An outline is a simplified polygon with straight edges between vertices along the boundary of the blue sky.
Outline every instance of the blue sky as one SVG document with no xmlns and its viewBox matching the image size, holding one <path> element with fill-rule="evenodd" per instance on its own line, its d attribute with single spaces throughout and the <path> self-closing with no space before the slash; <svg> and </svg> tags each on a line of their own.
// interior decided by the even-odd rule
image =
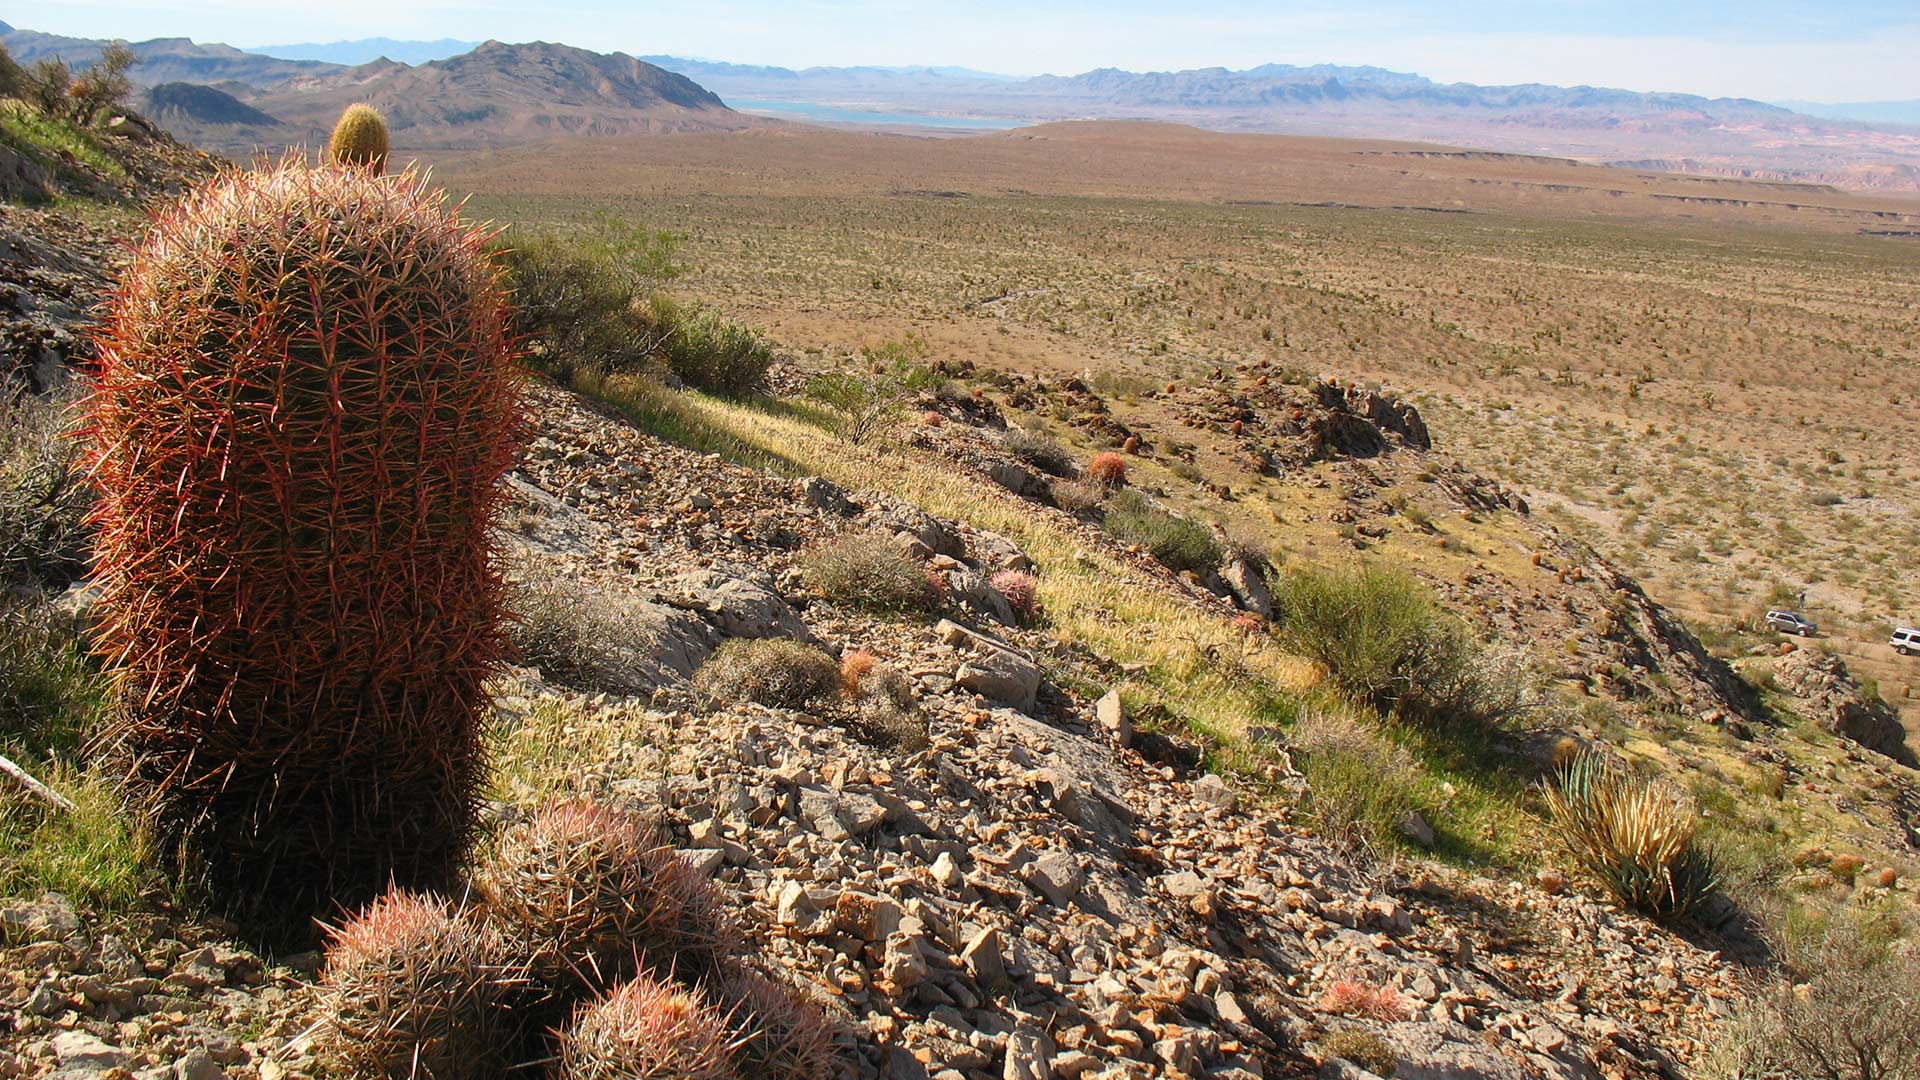
<svg viewBox="0 0 1920 1080">
<path fill-rule="evenodd" d="M 29 28 L 90 37 L 184 36 L 245 46 L 368 37 L 551 40 L 597 49 L 684 55 L 796 67 L 829 64 L 951 64 L 1019 74 L 1072 73 L 1103 66 L 1158 70 L 1218 65 L 1239 68 L 1267 62 L 1375 64 L 1447 81 L 1579 83 L 1772 99 L 1842 101 L 1920 98 L 1920 0 L 1816 3 L 1556 0 L 1466 0 L 1448 5 L 1378 2 L 1170 2 L 1066 0 L 1050 4 L 919 3 L 878 0 L 697 0 L 663 4 L 594 0 L 337 0 L 299 5 L 228 0 L 187 0 L 161 5 L 135 0 L 62 0 L 6 11 L 0 19 Z"/>
</svg>

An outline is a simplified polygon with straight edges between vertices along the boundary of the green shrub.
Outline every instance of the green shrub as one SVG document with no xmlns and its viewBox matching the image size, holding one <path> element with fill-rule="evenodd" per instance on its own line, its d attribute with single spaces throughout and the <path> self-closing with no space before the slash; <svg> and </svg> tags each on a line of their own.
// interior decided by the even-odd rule
<svg viewBox="0 0 1920 1080">
<path fill-rule="evenodd" d="M 1354 1028 L 1344 1028 L 1331 1031 L 1318 1040 L 1318 1049 L 1326 1057 L 1344 1059 L 1381 1077 L 1393 1077 L 1398 1067 L 1398 1057 L 1392 1047 L 1380 1036 Z"/>
<path fill-rule="evenodd" d="M 688 385 L 720 395 L 740 396 L 761 388 L 774 359 L 771 346 L 755 331 L 698 305 L 682 305 L 658 294 L 649 300 L 644 312 L 668 369 Z"/>
<path fill-rule="evenodd" d="M 1336 688 L 1356 701 L 1427 721 L 1457 721 L 1493 726 L 1509 723 L 1544 703 L 1523 651 L 1485 647 L 1471 637 L 1465 626 L 1440 608 L 1428 588 L 1403 571 L 1368 565 L 1333 567 L 1298 566 L 1274 584 L 1281 646 L 1322 665 Z"/>
<path fill-rule="evenodd" d="M 540 360 L 563 378 L 579 370 L 601 375 L 658 369 L 668 328 L 659 324 L 642 302 L 648 292 L 676 272 L 672 263 L 673 239 L 669 234 L 628 227 L 605 218 L 574 232 L 540 232 L 503 238 L 494 243 L 512 293 L 514 325 Z"/>
<path fill-rule="evenodd" d="M 854 445 L 864 445 L 889 430 L 912 399 L 925 390 L 941 391 L 942 378 L 920 362 L 928 349 L 923 339 L 911 336 L 904 341 L 892 341 L 862 350 L 865 370 L 830 372 L 814 376 L 806 385 L 805 394 L 835 412 L 837 432 Z"/>
<path fill-rule="evenodd" d="M 1207 525 L 1169 513 L 1138 492 L 1128 490 L 1116 493 L 1108 504 L 1103 524 L 1107 532 L 1122 543 L 1140 546 L 1170 569 L 1204 574 L 1218 567 L 1224 558 L 1223 550 Z"/>
<path fill-rule="evenodd" d="M 89 530 L 85 520 L 92 498 L 86 486 L 79 441 L 68 436 L 70 393 L 63 392 L 47 397 L 35 395 L 17 383 L 0 381 L 0 587 L 59 585 L 84 573 Z"/>
<path fill-rule="evenodd" d="M 920 612 L 932 609 L 937 595 L 925 567 L 897 547 L 893 538 L 878 531 L 846 533 L 809 548 L 801 557 L 801 565 L 808 583 L 833 602 L 850 608 L 885 614 Z"/>
<path fill-rule="evenodd" d="M 17 97 L 22 93 L 26 84 L 26 73 L 11 56 L 4 46 L 0 46 L 0 97 Z"/>
<path fill-rule="evenodd" d="M 1620 904 L 1660 918 L 1681 918 L 1716 891 L 1719 873 L 1712 855 L 1696 841 L 1697 813 L 1686 796 L 1650 778 L 1635 775 L 1602 754 L 1587 752 L 1576 757 L 1544 791 L 1549 820 L 1569 856 L 1600 883 Z"/>
<path fill-rule="evenodd" d="M 100 53 L 72 83 L 69 89 L 70 118 L 82 125 L 90 125 L 98 121 L 102 114 L 121 105 L 131 91 L 132 85 L 126 72 L 139 62 L 126 43 L 114 41 L 105 45 Z"/>
<path fill-rule="evenodd" d="M 1398 847 L 1401 823 L 1420 808 L 1415 786 L 1420 769 L 1411 754 L 1354 716 L 1343 712 L 1309 712 L 1301 717 L 1290 732 L 1289 745 L 1308 784 L 1307 807 L 1317 834 L 1352 846 L 1382 852 Z"/>
<path fill-rule="evenodd" d="M 693 684 L 696 694 L 713 705 L 750 702 L 772 707 L 800 709 L 834 693 L 840 687 L 840 669 L 833 659 L 812 646 L 786 639 L 730 639 L 714 651 L 696 672 Z"/>
</svg>

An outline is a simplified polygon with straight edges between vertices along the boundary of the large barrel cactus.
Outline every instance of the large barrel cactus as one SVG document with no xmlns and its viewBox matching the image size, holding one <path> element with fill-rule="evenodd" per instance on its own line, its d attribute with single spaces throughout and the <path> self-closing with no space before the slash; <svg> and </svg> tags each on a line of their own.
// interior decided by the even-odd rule
<svg viewBox="0 0 1920 1080">
<path fill-rule="evenodd" d="M 134 254 L 100 335 L 101 371 L 91 411 L 99 491 L 96 575 L 103 587 L 100 648 L 120 677 L 121 709 L 105 740 L 128 755 L 136 785 L 152 795 L 156 821 L 237 915 L 279 915 L 295 926 L 335 904 L 359 905 L 389 885 L 433 887 L 454 870 L 470 838 L 479 780 L 483 682 L 501 654 L 501 583 L 491 564 L 490 531 L 501 479 L 516 455 L 520 383 L 486 231 L 467 224 L 419 176 L 289 162 L 274 170 L 221 175 L 158 219 Z"/>
</svg>

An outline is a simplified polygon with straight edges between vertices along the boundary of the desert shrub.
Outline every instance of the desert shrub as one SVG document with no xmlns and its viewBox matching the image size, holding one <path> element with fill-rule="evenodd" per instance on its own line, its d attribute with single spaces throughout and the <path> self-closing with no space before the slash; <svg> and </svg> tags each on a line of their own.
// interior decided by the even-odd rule
<svg viewBox="0 0 1920 1080">
<path fill-rule="evenodd" d="M 1048 486 L 1054 505 L 1071 514 L 1084 514 L 1098 508 L 1106 499 L 1109 493 L 1103 486 L 1090 481 L 1075 479 L 1056 479 Z"/>
<path fill-rule="evenodd" d="M 3 46 L 0 46 L 0 97 L 19 97 L 25 88 L 26 73 Z"/>
<path fill-rule="evenodd" d="M 840 669 L 832 659 L 815 647 L 787 639 L 729 639 L 710 655 L 695 674 L 693 685 L 695 692 L 709 703 L 722 704 L 751 702 L 771 707 L 800 709 L 833 693 L 840 683 Z"/>
<path fill-rule="evenodd" d="M 1304 714 L 1293 727 L 1288 739 L 1308 787 L 1307 808 L 1317 834 L 1352 846 L 1384 852 L 1399 844 L 1399 825 L 1420 808 L 1414 784 L 1420 769 L 1411 754 L 1359 719 L 1345 712 L 1315 711 Z"/>
<path fill-rule="evenodd" d="M 575 688 L 626 694 L 640 693 L 648 688 L 640 667 L 656 641 L 656 629 L 636 614 L 632 605 L 598 590 L 588 589 L 578 579 L 536 566 L 526 566 L 519 580 L 510 584 L 507 605 L 515 617 L 509 631 L 522 660 L 540 669 L 545 677 Z"/>
<path fill-rule="evenodd" d="M 853 709 L 850 726 L 856 735 L 872 745 L 905 753 L 917 752 L 929 744 L 928 724 L 917 703 L 912 681 L 896 667 L 879 662 L 869 654 L 853 653 L 842 663 L 842 688 Z M 866 657 L 869 662 L 859 661 L 858 657 Z"/>
<path fill-rule="evenodd" d="M 1124 486 L 1127 480 L 1128 467 L 1125 457 L 1118 453 L 1108 451 L 1096 455 L 1089 464 L 1086 471 L 1088 478 L 1110 488 Z"/>
<path fill-rule="evenodd" d="M 801 565 L 808 583 L 828 599 L 847 607 L 885 614 L 929 611 L 937 597 L 924 566 L 898 548 L 892 538 L 878 531 L 846 533 L 813 546 L 801 555 Z"/>
<path fill-rule="evenodd" d="M 458 1080 L 496 1076 L 505 1068 L 514 1037 L 506 1002 L 514 982 L 507 971 L 502 944 L 479 918 L 440 899 L 394 890 L 330 932 L 319 992 L 321 1021 L 316 1031 L 316 1048 L 358 1076 Z"/>
<path fill-rule="evenodd" d="M 1033 575 L 1023 571 L 1008 569 L 994 573 L 989 583 L 1005 598 L 1017 617 L 1024 621 L 1031 620 L 1038 612 L 1037 582 Z"/>
<path fill-rule="evenodd" d="M 1391 1045 L 1378 1035 L 1353 1028 L 1340 1028 L 1329 1032 L 1317 1040 L 1319 1050 L 1326 1057 L 1344 1059 L 1378 1076 L 1393 1077 L 1398 1067 L 1398 1057 Z"/>
<path fill-rule="evenodd" d="M 34 395 L 21 384 L 0 380 L 0 588 L 64 584 L 84 573 L 89 533 L 86 517 L 92 496 L 85 482 L 80 442 L 68 435 L 71 394 L 63 391 L 47 396 Z"/>
<path fill-rule="evenodd" d="M 717 394 L 737 397 L 761 388 L 774 359 L 771 346 L 754 330 L 698 305 L 682 305 L 660 294 L 650 298 L 643 312 L 668 369 L 686 384 Z"/>
<path fill-rule="evenodd" d="M 1071 477 L 1075 472 L 1073 458 L 1065 448 L 1044 433 L 1024 428 L 1013 428 L 1005 434 L 1004 443 L 1008 451 L 1017 459 L 1045 473 L 1058 477 Z"/>
<path fill-rule="evenodd" d="M 313 914 L 367 901 L 391 884 L 426 888 L 450 881 L 475 829 L 488 679 L 507 646 L 492 532 L 519 431 L 520 372 L 484 236 L 418 175 L 390 177 L 290 161 L 275 169 L 223 172 L 159 217 L 129 260 L 99 336 L 100 374 L 90 405 L 97 487 L 98 650 L 115 661 L 123 699 L 102 742 L 134 763 L 129 771 L 172 851 L 195 848 L 220 906 L 288 939 L 311 934 Z"/>
<path fill-rule="evenodd" d="M 805 386 L 806 395 L 833 411 L 835 429 L 840 436 L 855 445 L 867 445 L 891 430 L 908 404 L 923 392 L 943 386 L 940 376 L 921 362 L 929 350 L 925 340 L 911 335 L 903 340 L 890 341 L 861 350 L 864 369 L 824 373 L 811 378 Z M 940 413 L 928 412 L 932 424 L 940 421 Z"/>
<path fill-rule="evenodd" d="M 1107 532 L 1120 542 L 1143 547 L 1158 561 L 1176 571 L 1190 571 L 1203 574 L 1219 566 L 1224 554 L 1211 530 L 1202 523 L 1178 516 L 1156 505 L 1145 496 L 1133 491 L 1122 491 L 1109 501 L 1103 524 Z"/>
<path fill-rule="evenodd" d="M 1795 980 L 1764 987 L 1739 1009 L 1719 1043 L 1715 1072 L 1732 1080 L 1759 1080 L 1783 1076 L 1839 1080 L 1920 1080 L 1920 965 L 1920 954 L 1891 927 L 1855 912 L 1835 912 L 1802 939 L 1780 942 Z"/>
<path fill-rule="evenodd" d="M 139 62 L 131 50 L 124 42 L 115 41 L 107 43 L 90 65 L 72 82 L 68 92 L 71 119 L 82 125 L 92 125 L 105 112 L 123 103 L 131 91 L 132 85 L 126 72 Z"/>
<path fill-rule="evenodd" d="M 56 118 L 65 118 L 68 114 L 73 78 L 71 68 L 62 60 L 54 56 L 46 56 L 35 61 L 25 72 L 23 83 L 23 97 L 43 114 Z"/>
<path fill-rule="evenodd" d="M 642 971 L 693 981 L 718 974 L 737 948 L 735 934 L 706 878 L 663 842 L 649 823 L 632 813 L 581 799 L 550 804 L 505 830 L 478 870 L 476 888 L 500 933 L 528 966 L 531 979 L 560 1003 L 605 990 Z"/>
<path fill-rule="evenodd" d="M 571 1023 L 557 1035 L 557 1080 L 735 1080 L 732 1064 L 726 1014 L 696 989 L 671 985 L 640 974 L 597 1000 L 580 1005 Z"/>
<path fill-rule="evenodd" d="M 1602 754 L 1587 751 L 1575 758 L 1543 792 L 1548 816 L 1569 857 L 1593 877 L 1622 905 L 1662 918 L 1682 918 L 1714 892 L 1719 881 L 1714 858 L 1696 841 L 1697 813 L 1684 795 L 1650 778 L 1636 775 Z"/>
<path fill-rule="evenodd" d="M 502 237 L 493 243 L 511 290 L 515 331 L 524 337 L 540 360 L 564 378 L 577 370 L 603 374 L 656 370 L 661 362 L 657 356 L 673 326 L 660 322 L 642 298 L 677 271 L 672 262 L 674 242 L 670 234 L 626 226 L 606 217 L 566 234 L 552 231 Z"/>
<path fill-rule="evenodd" d="M 1273 583 L 1282 646 L 1323 666 L 1335 688 L 1355 700 L 1417 719 L 1500 725 L 1536 709 L 1543 701 L 1523 651 L 1484 647 L 1438 605 L 1426 587 L 1402 571 L 1369 565 L 1338 567 L 1297 566 Z"/>
</svg>

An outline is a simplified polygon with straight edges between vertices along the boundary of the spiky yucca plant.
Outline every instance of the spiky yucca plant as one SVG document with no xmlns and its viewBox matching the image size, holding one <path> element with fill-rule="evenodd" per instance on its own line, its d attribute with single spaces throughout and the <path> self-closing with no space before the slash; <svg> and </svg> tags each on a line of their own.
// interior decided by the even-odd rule
<svg viewBox="0 0 1920 1080">
<path fill-rule="evenodd" d="M 732 1068 L 725 1017 L 696 990 L 673 986 L 642 974 L 616 987 L 606 997 L 580 1006 L 571 1024 L 557 1034 L 558 1077 L 562 1080 L 734 1080 L 736 1075 L 761 1080 L 762 1074 L 736 1074 Z"/>
<path fill-rule="evenodd" d="M 333 162 L 344 165 L 363 167 L 376 174 L 384 173 L 389 153 L 389 132 L 384 116 L 370 104 L 358 103 L 347 106 L 330 135 L 327 155 Z"/>
<path fill-rule="evenodd" d="M 720 999 L 726 1010 L 734 1067 L 739 1076 L 756 1080 L 813 1080 L 831 1075 L 833 1052 L 828 1023 L 818 1007 L 802 999 L 795 991 L 755 969 L 742 965 L 727 974 L 720 984 Z"/>
<path fill-rule="evenodd" d="M 661 844 L 653 829 L 637 815 L 582 800 L 554 804 L 506 830 L 479 873 L 479 889 L 501 929 L 531 961 L 533 975 L 562 1001 L 604 989 L 645 969 L 692 981 L 710 975 L 733 951 L 733 932 L 706 879 L 672 849 Z"/>
<path fill-rule="evenodd" d="M 503 963 L 500 942 L 476 919 L 443 900 L 394 890 L 330 933 L 319 994 L 322 1021 L 316 1033 L 318 1048 L 357 1076 L 405 1078 L 412 1080 L 479 1080 L 499 1074 L 515 1038 L 509 1001 L 519 981 Z"/>
<path fill-rule="evenodd" d="M 1621 904 L 1664 919 L 1683 917 L 1717 888 L 1717 874 L 1711 855 L 1697 844 L 1695 810 L 1682 795 L 1653 780 L 1632 774 L 1603 755 L 1585 751 L 1563 768 L 1556 784 L 1545 787 L 1544 796 L 1550 818 L 1570 856 L 1601 883 Z"/>
<path fill-rule="evenodd" d="M 481 763 L 482 685 L 502 651 L 502 584 L 493 568 L 491 530 L 502 478 L 517 454 L 519 375 L 486 231 L 466 224 L 422 178 L 289 162 L 269 171 L 224 173 L 157 218 L 132 256 L 99 335 L 100 378 L 90 403 L 102 656 L 116 670 L 122 705 L 105 741 L 125 752 L 168 840 L 190 839 L 225 907 L 299 933 L 316 914 L 370 900 L 390 882 L 428 888 L 446 881 L 468 847 Z"/>
</svg>

